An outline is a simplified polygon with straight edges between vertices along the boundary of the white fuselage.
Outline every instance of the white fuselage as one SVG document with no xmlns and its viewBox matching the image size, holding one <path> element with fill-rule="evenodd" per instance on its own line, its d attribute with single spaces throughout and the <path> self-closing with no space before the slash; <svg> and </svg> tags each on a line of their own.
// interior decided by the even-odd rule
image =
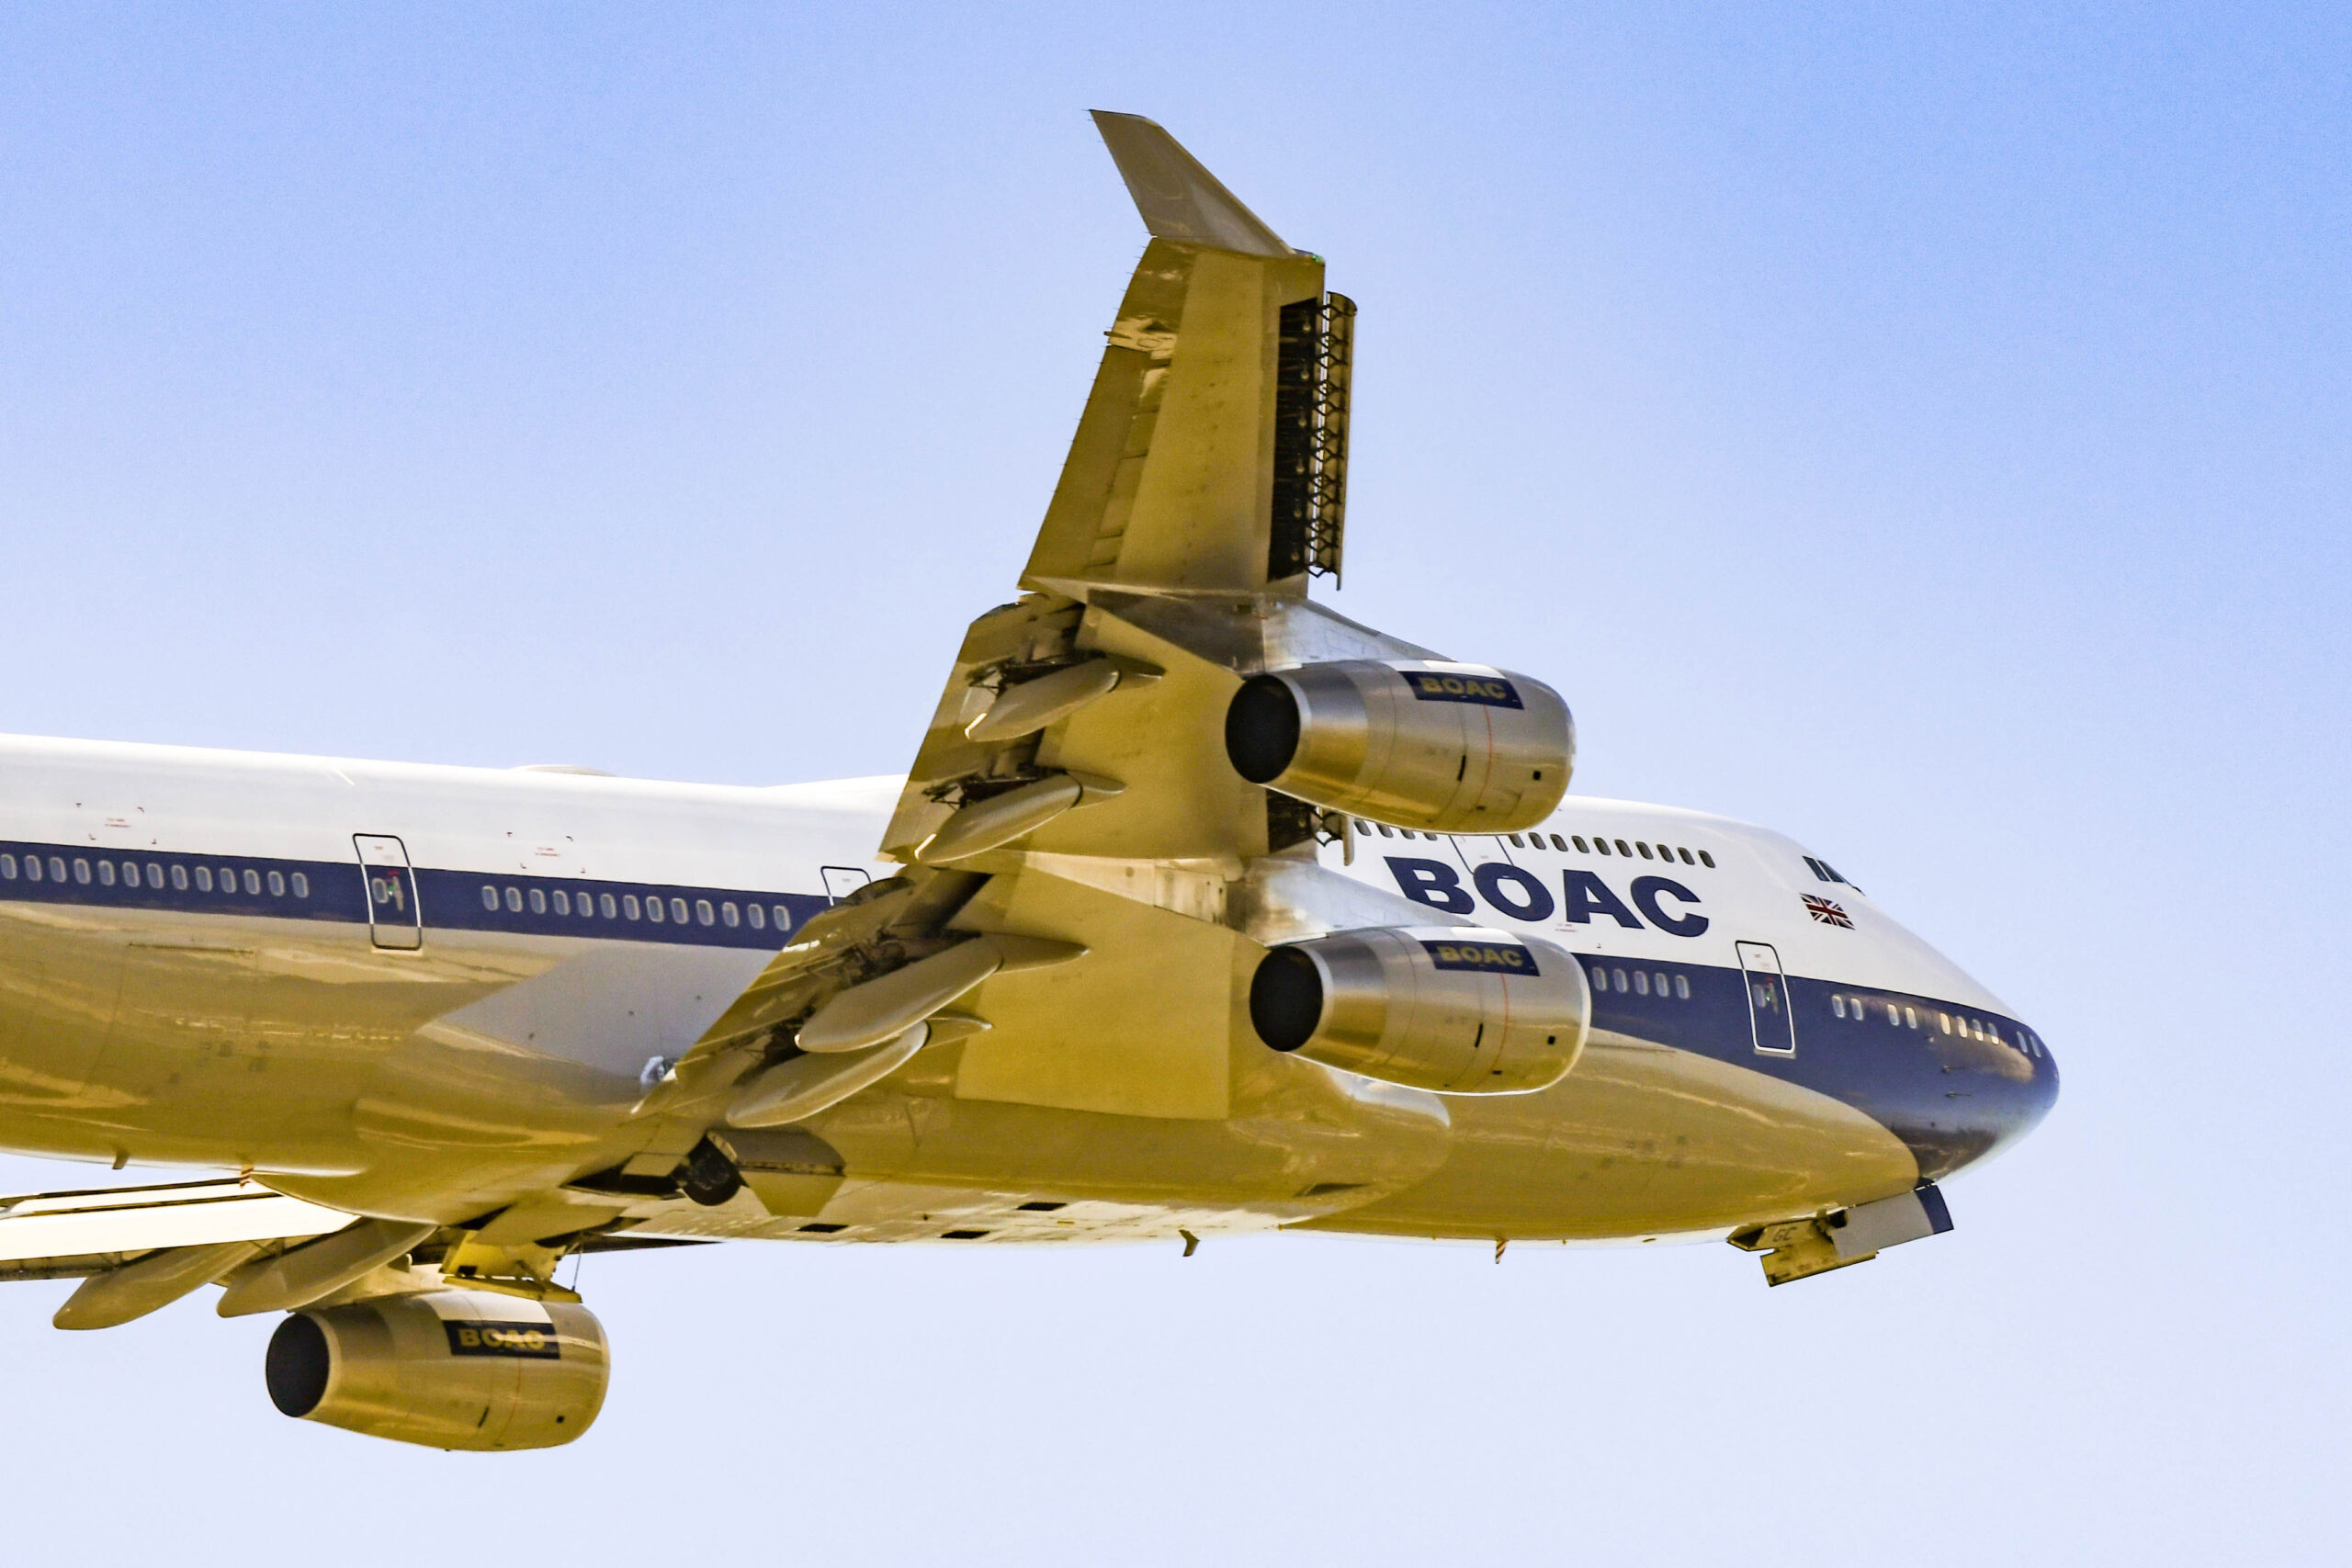
<svg viewBox="0 0 2352 1568">
<path fill-rule="evenodd" d="M 628 1158 L 666 1134 L 634 1114 L 649 1078 L 705 1032 L 812 912 L 896 867 L 875 859 L 899 780 L 749 788 L 111 744 L 0 739 L 0 1146 L 35 1155 L 250 1169 L 281 1189 L 352 1209 L 449 1221 Z M 2045 1050 L 1995 998 L 1776 834 L 1674 808 L 1571 798 L 1537 836 L 1442 839 L 1368 829 L 1324 864 L 1449 919 L 1530 931 L 1576 952 L 1594 976 L 1595 1031 L 1584 1064 L 1541 1094 L 1412 1103 L 1329 1085 L 1338 1076 L 1237 1041 L 1231 1104 L 1220 1117 L 1126 1118 L 960 1084 L 952 1062 L 881 1087 L 811 1126 L 841 1152 L 846 1173 L 799 1213 L 697 1217 L 692 1233 L 920 1237 L 941 1213 L 996 1215 L 1038 1197 L 1093 1203 L 1091 1224 L 1038 1221 L 1038 1235 L 1132 1234 L 1167 1217 L 1431 1235 L 1604 1236 L 1719 1231 L 1758 1215 L 1893 1192 L 1979 1156 L 2037 1119 L 2055 1084 Z M 1320 1095 L 1399 1151 L 1391 1162 L 1291 1136 Z M 1742 976 L 1765 947 L 1786 977 L 1787 1040 L 1759 1036 Z M 1162 1135 L 1169 1152 L 1145 1171 L 1123 1151 Z M 1281 1169 L 1240 1150 L 1289 1147 Z M 1950 1100 L 1957 1068 L 1981 1100 Z"/>
</svg>

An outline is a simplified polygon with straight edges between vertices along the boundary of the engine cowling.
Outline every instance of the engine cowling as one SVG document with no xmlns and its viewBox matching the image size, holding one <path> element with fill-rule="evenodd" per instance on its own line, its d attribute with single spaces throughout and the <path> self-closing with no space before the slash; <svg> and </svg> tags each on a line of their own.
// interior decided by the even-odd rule
<svg viewBox="0 0 2352 1568">
<path fill-rule="evenodd" d="M 582 1305 L 561 1303 L 541 1303 L 486 1292 L 452 1290 L 371 1299 L 290 1314 L 273 1335 L 265 1362 L 267 1389 L 280 1413 L 365 1434 L 446 1450 L 489 1450 L 548 1448 L 570 1442 L 589 1429 L 602 1406 L 610 1372 L 606 1341 L 599 1322 Z"/>
<path fill-rule="evenodd" d="M 1254 974 L 1249 997 L 1252 1025 L 1269 1047 L 1366 1077 L 1442 1093 L 1521 1093 L 1544 1089 L 1567 1075 L 1581 1054 L 1590 1016 L 1590 995 L 1581 964 L 1555 944 L 1481 928 L 1398 928 L 1357 929 L 1271 949 Z"/>
<path fill-rule="evenodd" d="M 1551 815 L 1565 793 L 1575 760 L 1573 718 L 1559 694 L 1542 682 L 1490 667 L 1446 662 L 1354 660 L 1305 665 L 1259 675 L 1245 682 L 1229 705 L 1226 728 L 1228 757 L 1244 778 L 1297 798 L 1387 824 L 1443 832 L 1509 832 L 1532 826 Z"/>
</svg>

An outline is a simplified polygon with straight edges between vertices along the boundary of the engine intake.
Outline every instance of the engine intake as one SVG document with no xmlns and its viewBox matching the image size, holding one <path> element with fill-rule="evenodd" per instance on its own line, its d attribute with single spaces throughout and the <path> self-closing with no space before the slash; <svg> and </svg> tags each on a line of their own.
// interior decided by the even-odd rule
<svg viewBox="0 0 2352 1568">
<path fill-rule="evenodd" d="M 266 1352 L 266 1377 L 270 1397 L 281 1413 L 364 1434 L 446 1450 L 489 1450 L 548 1448 L 575 1440 L 594 1423 L 605 1395 L 610 1365 L 602 1325 L 583 1306 L 562 1303 L 539 1303 L 488 1292 L 453 1290 L 372 1299 L 292 1314 L 277 1328 Z"/>
<path fill-rule="evenodd" d="M 1549 816 L 1564 795 L 1574 763 L 1574 726 L 1568 708 L 1553 688 L 1528 677 L 1484 666 L 1443 662 L 1358 660 L 1306 665 L 1256 676 L 1245 682 L 1229 705 L 1225 729 L 1228 757 L 1243 778 L 1303 800 L 1396 826 L 1446 832 L 1509 832 L 1532 826 Z"/>
<path fill-rule="evenodd" d="M 1249 994 L 1251 1023 L 1267 1046 L 1369 1077 L 1442 1093 L 1521 1093 L 1547 1088 L 1569 1073 L 1582 1051 L 1590 1013 L 1589 990 L 1580 964 L 1552 943 L 1483 928 L 1365 928 L 1272 948 L 1256 969 Z"/>
</svg>

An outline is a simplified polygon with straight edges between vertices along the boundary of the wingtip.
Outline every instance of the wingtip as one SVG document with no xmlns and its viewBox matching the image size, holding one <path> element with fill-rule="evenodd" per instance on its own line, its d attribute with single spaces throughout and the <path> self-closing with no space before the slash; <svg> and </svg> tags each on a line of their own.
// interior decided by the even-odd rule
<svg viewBox="0 0 2352 1568">
<path fill-rule="evenodd" d="M 1288 255 L 1296 254 L 1159 125 L 1144 116 L 1096 108 L 1090 112 L 1149 231 L 1156 237 L 1251 254 Z"/>
</svg>

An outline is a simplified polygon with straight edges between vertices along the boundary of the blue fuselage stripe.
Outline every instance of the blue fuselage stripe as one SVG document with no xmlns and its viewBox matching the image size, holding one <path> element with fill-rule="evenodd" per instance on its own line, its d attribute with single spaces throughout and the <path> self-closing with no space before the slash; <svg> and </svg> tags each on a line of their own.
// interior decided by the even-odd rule
<svg viewBox="0 0 2352 1568">
<path fill-rule="evenodd" d="M 797 927 L 833 901 L 826 896 L 565 877 L 528 876 L 420 868 L 413 871 L 416 909 L 424 929 L 560 936 L 771 950 L 780 949 Z M 141 852 L 0 840 L 0 901 L 368 924 L 368 868 L 357 863 Z M 558 913 L 554 895 L 561 891 L 573 912 Z M 739 923 L 726 923 L 729 905 Z M 789 923 L 777 930 L 778 909 Z"/>
</svg>

